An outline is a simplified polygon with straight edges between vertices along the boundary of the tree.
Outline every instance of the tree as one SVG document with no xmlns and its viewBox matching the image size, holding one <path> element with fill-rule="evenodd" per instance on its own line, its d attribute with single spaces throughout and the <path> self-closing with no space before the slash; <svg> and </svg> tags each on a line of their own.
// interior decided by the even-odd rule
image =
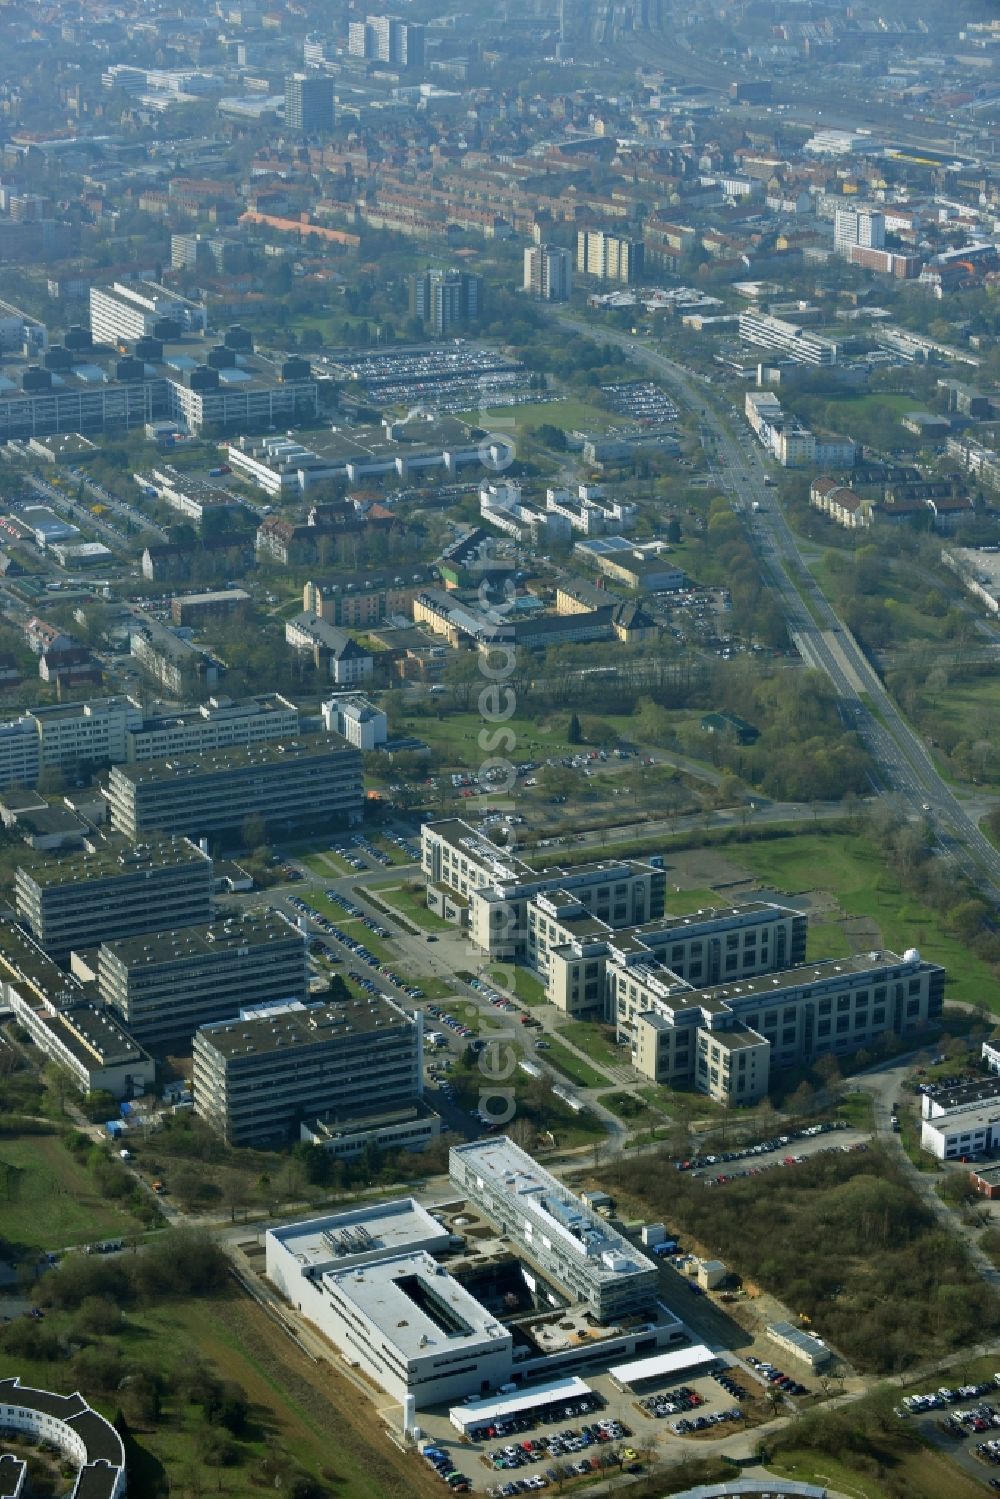
<svg viewBox="0 0 1000 1499">
<path fill-rule="evenodd" d="M 267 826 L 266 819 L 259 815 L 254 814 L 247 817 L 242 824 L 241 835 L 243 846 L 248 849 L 255 849 L 267 843 Z"/>
<path fill-rule="evenodd" d="M 567 743 L 571 745 L 579 745 L 582 741 L 582 732 L 579 718 L 575 712 L 570 716 L 567 732 Z"/>
</svg>

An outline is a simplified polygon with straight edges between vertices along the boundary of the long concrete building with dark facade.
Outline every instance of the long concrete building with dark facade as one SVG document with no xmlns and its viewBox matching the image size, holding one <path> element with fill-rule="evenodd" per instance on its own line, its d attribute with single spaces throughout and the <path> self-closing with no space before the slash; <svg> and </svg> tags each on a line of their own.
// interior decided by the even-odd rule
<svg viewBox="0 0 1000 1499">
<path fill-rule="evenodd" d="M 115 766 L 110 775 L 108 789 L 113 827 L 131 840 L 141 840 L 154 832 L 202 836 L 239 831 L 247 819 L 260 818 L 275 832 L 332 825 L 349 826 L 361 820 L 364 797 L 361 754 L 340 737 L 319 735 L 167 760 L 145 766 Z"/>
</svg>

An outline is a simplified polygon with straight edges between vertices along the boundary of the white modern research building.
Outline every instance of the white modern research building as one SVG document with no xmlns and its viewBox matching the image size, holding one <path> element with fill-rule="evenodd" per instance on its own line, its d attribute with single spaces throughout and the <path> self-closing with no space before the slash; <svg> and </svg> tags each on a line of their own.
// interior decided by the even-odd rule
<svg viewBox="0 0 1000 1499">
<path fill-rule="evenodd" d="M 272 1230 L 266 1235 L 266 1273 L 271 1282 L 346 1358 L 402 1404 L 421 1408 L 498 1388 L 511 1377 L 513 1340 L 510 1332 L 431 1256 L 450 1245 L 450 1233 L 411 1198 Z"/>
</svg>

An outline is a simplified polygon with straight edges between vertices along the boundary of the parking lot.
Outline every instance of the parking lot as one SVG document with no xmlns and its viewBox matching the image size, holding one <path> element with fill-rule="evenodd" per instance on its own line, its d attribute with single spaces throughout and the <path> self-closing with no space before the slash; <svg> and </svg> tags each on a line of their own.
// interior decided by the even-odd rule
<svg viewBox="0 0 1000 1499">
<path fill-rule="evenodd" d="M 901 1416 L 915 1418 L 915 1424 L 925 1437 L 944 1449 L 965 1470 L 973 1473 L 992 1488 L 1000 1490 L 1000 1371 L 991 1378 L 959 1386 L 943 1386 L 937 1389 L 905 1396 L 897 1410 Z"/>
<path fill-rule="evenodd" d="M 583 1375 L 598 1401 L 597 1410 L 545 1422 L 528 1415 L 479 1441 L 465 1441 L 451 1424 L 446 1410 L 421 1412 L 421 1425 L 431 1446 L 443 1454 L 450 1468 L 464 1475 L 470 1489 L 499 1496 L 550 1488 L 558 1491 L 567 1480 L 586 1473 L 642 1471 L 662 1457 L 700 1456 L 704 1443 L 743 1437 L 738 1450 L 752 1451 L 755 1427 L 773 1417 L 775 1403 L 786 1412 L 797 1402 L 768 1398 L 766 1380 L 721 1354 L 719 1371 L 669 1382 L 639 1393 L 619 1390 L 606 1373 Z"/>
</svg>

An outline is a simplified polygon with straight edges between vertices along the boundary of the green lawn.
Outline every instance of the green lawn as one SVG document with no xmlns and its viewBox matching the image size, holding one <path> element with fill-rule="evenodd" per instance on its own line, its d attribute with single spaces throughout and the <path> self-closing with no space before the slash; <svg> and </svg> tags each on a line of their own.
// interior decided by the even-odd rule
<svg viewBox="0 0 1000 1499">
<path fill-rule="evenodd" d="M 725 893 L 706 888 L 700 889 L 686 889 L 674 890 L 670 885 L 670 872 L 668 866 L 667 875 L 666 911 L 671 915 L 684 916 L 704 909 L 717 908 L 731 903 Z"/>
<path fill-rule="evenodd" d="M 547 424 L 555 426 L 567 431 L 578 429 L 604 432 L 613 421 L 613 414 L 604 409 L 573 397 L 568 397 L 514 407 L 485 408 L 461 414 L 460 419 L 482 427 L 489 427 L 500 434 Z"/>
<path fill-rule="evenodd" d="M 259 1477 L 265 1458 L 298 1465 L 317 1476 L 336 1474 L 337 1491 L 354 1499 L 376 1499 L 412 1478 L 414 1492 L 429 1494 L 429 1486 L 374 1433 L 370 1447 L 345 1407 L 351 1391 L 340 1376 L 330 1383 L 330 1401 L 304 1367 L 306 1363 L 247 1298 L 237 1296 L 177 1302 L 128 1314 L 123 1332 L 101 1341 L 125 1363 L 133 1360 L 162 1374 L 166 1391 L 159 1420 L 134 1423 L 134 1444 L 129 1452 L 130 1488 L 150 1499 L 163 1499 L 168 1493 L 190 1499 L 210 1491 L 240 1498 L 264 1481 Z M 237 1461 L 233 1467 L 206 1467 L 198 1455 L 207 1424 L 199 1408 L 174 1394 L 173 1375 L 194 1359 L 203 1359 L 222 1377 L 240 1384 L 250 1401 L 248 1426 L 236 1445 Z M 70 1365 L 0 1353 L 0 1378 L 18 1374 L 25 1383 L 68 1393 L 78 1387 Z M 87 1399 L 111 1420 L 124 1402 L 119 1392 L 103 1396 L 88 1387 Z M 59 1331 L 73 1326 L 71 1315 L 50 1311 L 45 1325 Z"/>
<path fill-rule="evenodd" d="M 873 845 L 861 835 L 841 834 L 801 834 L 785 839 L 743 844 L 732 855 L 766 885 L 792 893 L 819 889 L 833 894 L 846 915 L 870 918 L 879 928 L 884 946 L 899 953 L 916 946 L 926 960 L 944 965 L 948 975 L 947 997 L 1000 1012 L 1000 987 L 988 966 L 943 930 L 936 913 L 902 892 Z"/>
<path fill-rule="evenodd" d="M 143 1225 L 127 1211 L 104 1201 L 85 1166 L 77 1162 L 58 1135 L 41 1133 L 16 1137 L 0 1136 L 0 1234 L 28 1250 L 53 1250 L 101 1238 L 126 1235 L 143 1230 Z"/>
<path fill-rule="evenodd" d="M 850 955 L 851 948 L 846 934 L 839 923 L 818 921 L 809 923 L 807 945 L 807 953 L 810 961 L 832 958 L 842 958 Z"/>
<path fill-rule="evenodd" d="M 543 1054 L 547 1062 L 551 1062 L 554 1067 L 573 1083 L 584 1088 L 606 1087 L 610 1079 L 582 1060 L 557 1040 L 548 1037 L 549 1047 Z"/>
<path fill-rule="evenodd" d="M 862 1130 L 873 1130 L 873 1101 L 871 1095 L 865 1092 L 847 1092 L 838 1106 L 838 1114 L 852 1126 Z"/>
<path fill-rule="evenodd" d="M 429 910 L 422 895 L 417 895 L 390 881 L 386 884 L 381 883 L 368 888 L 386 905 L 392 910 L 398 911 L 403 917 L 414 925 L 428 931 L 438 932 L 455 930 L 453 925 Z"/>
<path fill-rule="evenodd" d="M 559 1026 L 558 1033 L 584 1052 L 600 1065 L 609 1066 L 620 1066 L 629 1056 L 628 1047 L 617 1047 L 612 1040 L 610 1027 L 603 1027 L 583 1021 L 574 1021 Z"/>
<path fill-rule="evenodd" d="M 537 976 L 519 965 L 506 968 L 496 968 L 489 970 L 489 976 L 492 983 L 507 992 L 512 993 L 527 1007 L 532 1007 L 546 1003 L 545 987 Z M 511 976 L 514 982 L 511 986 Z"/>
<path fill-rule="evenodd" d="M 643 1122 L 652 1117 L 652 1111 L 644 1100 L 626 1092 L 603 1095 L 600 1101 L 603 1107 L 609 1110 L 625 1122 Z"/>
<path fill-rule="evenodd" d="M 295 856 L 301 863 L 320 878 L 325 879 L 339 877 L 352 872 L 344 859 L 331 851 L 327 851 Z"/>
</svg>

